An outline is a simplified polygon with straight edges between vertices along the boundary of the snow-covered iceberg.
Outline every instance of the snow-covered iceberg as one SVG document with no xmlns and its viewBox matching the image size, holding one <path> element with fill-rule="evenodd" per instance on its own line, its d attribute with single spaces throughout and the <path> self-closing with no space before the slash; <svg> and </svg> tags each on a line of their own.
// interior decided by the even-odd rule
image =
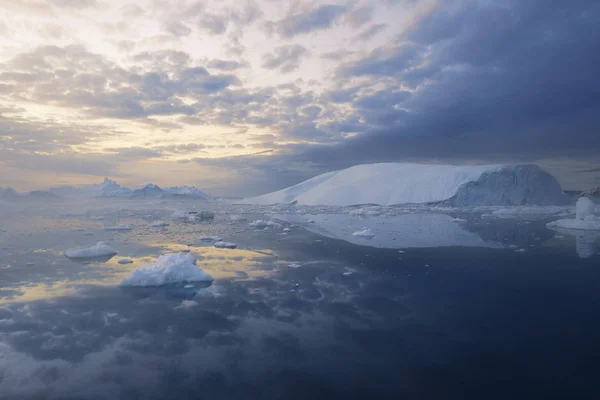
<svg viewBox="0 0 600 400">
<path fill-rule="evenodd" d="M 65 256 L 69 258 L 89 258 L 107 256 L 112 256 L 118 253 L 104 242 L 98 242 L 97 244 L 89 248 L 69 249 L 65 251 Z"/>
<path fill-rule="evenodd" d="M 239 203 L 258 204 L 295 203 L 305 205 L 347 206 L 365 204 L 389 205 L 423 203 L 440 203 L 451 206 L 502 205 L 510 206 L 525 205 L 560 205 L 569 203 L 569 198 L 564 194 L 560 185 L 555 178 L 535 165 L 506 165 L 460 166 L 401 163 L 381 163 L 375 164 L 359 165 L 342 170 L 323 174 L 286 189 L 253 198 L 244 199 Z"/>
<path fill-rule="evenodd" d="M 211 276 L 196 266 L 196 257 L 188 253 L 182 253 L 180 252 L 167 254 L 160 256 L 155 263 L 143 266 L 135 270 L 126 278 L 122 280 L 121 286 L 140 286 L 144 287 L 153 286 L 159 286 L 176 283 L 188 282 L 211 281 L 215 280 Z"/>
</svg>

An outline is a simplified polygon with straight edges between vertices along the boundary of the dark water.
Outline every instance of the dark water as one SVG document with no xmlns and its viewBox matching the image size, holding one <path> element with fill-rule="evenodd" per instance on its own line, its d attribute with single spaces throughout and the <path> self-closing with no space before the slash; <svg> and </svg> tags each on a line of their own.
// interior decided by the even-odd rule
<svg viewBox="0 0 600 400">
<path fill-rule="evenodd" d="M 25 210 L 3 217 L 0 248 L 0 399 L 350 399 L 434 399 L 595 398 L 600 389 L 600 259 L 597 240 L 586 240 L 586 258 L 576 251 L 580 239 L 544 229 L 545 221 L 485 221 L 473 217 L 461 228 L 477 235 L 491 247 L 428 247 L 397 249 L 373 248 L 318 235 L 294 225 L 288 233 L 278 229 L 258 232 L 247 223 L 265 216 L 244 214 L 248 221 L 229 221 L 236 209 L 218 209 L 214 221 L 174 222 L 168 219 L 167 205 L 145 205 L 124 211 L 117 207 L 71 215 L 63 210 Z M 117 285 L 130 271 L 166 252 L 189 250 L 198 257 L 198 265 L 217 279 L 212 285 L 202 284 L 189 288 L 179 285 L 156 288 L 122 288 Z M 120 253 L 110 260 L 70 261 L 61 254 L 66 248 L 92 245 L 101 239 L 106 241 Z M 214 234 L 241 245 L 233 251 L 195 242 L 196 237 Z M 107 232 L 101 228 L 117 221 L 134 225 L 130 232 Z M 164 217 L 172 224 L 160 229 L 151 228 L 149 222 Z M 135 260 L 131 265 L 116 264 L 121 256 Z M 102 213 L 103 221 L 91 218 Z"/>
</svg>

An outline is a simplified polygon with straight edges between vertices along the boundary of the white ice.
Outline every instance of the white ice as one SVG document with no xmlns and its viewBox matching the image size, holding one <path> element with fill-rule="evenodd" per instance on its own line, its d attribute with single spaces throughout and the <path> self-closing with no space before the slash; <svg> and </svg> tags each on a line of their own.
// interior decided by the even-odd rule
<svg viewBox="0 0 600 400">
<path fill-rule="evenodd" d="M 417 203 L 433 203 L 451 199 L 455 196 L 459 197 L 456 201 L 463 205 L 520 205 L 525 203 L 545 205 L 550 204 L 565 204 L 567 200 L 555 178 L 534 165 L 496 165 L 474 166 L 433 165 L 402 163 L 380 163 L 354 166 L 343 170 L 325 173 L 291 187 L 279 191 L 240 201 L 245 204 L 274 204 L 295 202 L 302 205 L 314 205 L 347 206 L 365 204 L 389 205 Z M 474 183 L 478 185 L 465 186 Z"/>
<path fill-rule="evenodd" d="M 260 220 L 256 220 L 248 224 L 251 226 L 258 229 L 269 229 L 274 228 L 272 229 L 277 229 L 281 228 L 281 224 L 278 223 L 274 221 Z"/>
<path fill-rule="evenodd" d="M 223 240 L 220 236 L 202 236 L 198 239 L 201 241 L 208 242 L 219 242 Z"/>
<path fill-rule="evenodd" d="M 118 253 L 104 242 L 98 242 L 97 244 L 88 248 L 71 249 L 65 250 L 65 255 L 70 258 L 88 258 L 104 256 L 108 256 L 117 254 Z"/>
<path fill-rule="evenodd" d="M 159 286 L 167 284 L 186 282 L 205 281 L 213 281 L 214 279 L 200 268 L 196 266 L 196 259 L 193 255 L 179 252 L 167 254 L 160 256 L 155 263 L 143 266 L 135 270 L 126 278 L 121 281 L 121 286 Z"/>
<path fill-rule="evenodd" d="M 352 233 L 353 236 L 364 237 L 362 238 L 370 239 L 374 237 L 375 235 L 369 228 L 365 227 L 363 229 Z"/>
<path fill-rule="evenodd" d="M 221 248 L 234 249 L 238 247 L 239 246 L 235 243 L 222 241 L 219 241 L 214 243 L 214 247 L 217 248 Z"/>
<path fill-rule="evenodd" d="M 596 231 L 600 230 L 600 216 L 594 215 L 595 211 L 595 203 L 590 199 L 586 197 L 582 197 L 578 199 L 576 206 L 576 219 L 562 219 L 548 223 L 546 227 L 553 229 L 559 228 L 577 230 L 585 230 Z"/>
</svg>

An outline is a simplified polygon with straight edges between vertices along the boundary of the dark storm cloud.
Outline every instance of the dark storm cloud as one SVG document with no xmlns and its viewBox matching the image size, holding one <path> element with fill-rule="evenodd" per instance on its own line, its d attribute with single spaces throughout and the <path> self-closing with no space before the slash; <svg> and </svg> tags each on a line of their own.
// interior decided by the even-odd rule
<svg viewBox="0 0 600 400">
<path fill-rule="evenodd" d="M 275 23 L 274 28 L 282 36 L 289 38 L 293 37 L 297 35 L 331 27 L 335 21 L 347 11 L 346 7 L 338 5 L 326 4 L 305 12 L 293 14 Z"/>
<path fill-rule="evenodd" d="M 263 56 L 263 60 L 262 67 L 269 69 L 279 69 L 282 73 L 290 72 L 296 69 L 304 56 L 308 55 L 308 50 L 300 44 L 296 44 L 294 45 L 287 45 L 276 47 L 272 53 L 268 53 Z"/>
<path fill-rule="evenodd" d="M 550 7 L 546 1 L 490 3 L 452 2 L 434 12 L 399 39 L 393 47 L 376 50 L 363 60 L 342 66 L 338 72 L 339 81 L 344 81 L 356 77 L 369 78 L 374 83 L 386 78 L 389 85 L 386 89 L 363 96 L 342 89 L 327 95 L 353 105 L 355 115 L 366 121 L 363 133 L 337 146 L 319 148 L 306 157 L 329 165 L 333 155 L 349 163 L 400 159 L 404 157 L 490 157 L 511 153 L 518 157 L 540 157 L 559 154 L 587 154 L 600 151 L 600 136 L 596 134 L 600 121 L 600 83 L 595 75 L 600 67 L 600 55 L 595 49 L 600 41 L 600 33 L 595 25 L 600 18 L 600 4 L 591 1 L 559 2 Z M 388 79 L 418 90 L 412 94 L 394 90 Z"/>
</svg>

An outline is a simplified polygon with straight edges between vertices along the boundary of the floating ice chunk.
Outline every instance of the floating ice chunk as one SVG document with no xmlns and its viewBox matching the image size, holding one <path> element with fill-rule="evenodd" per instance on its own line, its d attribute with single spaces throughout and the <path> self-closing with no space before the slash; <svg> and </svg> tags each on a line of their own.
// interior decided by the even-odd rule
<svg viewBox="0 0 600 400">
<path fill-rule="evenodd" d="M 600 230 L 600 217 L 592 215 L 587 215 L 584 220 L 576 219 L 562 219 L 549 223 L 545 226 L 552 229 L 556 228 L 560 228 L 578 230 Z"/>
<path fill-rule="evenodd" d="M 202 210 L 197 214 L 199 218 L 204 219 L 211 219 L 215 217 L 215 215 L 213 212 L 205 210 Z"/>
<path fill-rule="evenodd" d="M 454 218 L 450 221 L 458 223 L 462 223 L 467 222 L 467 220 L 459 218 Z"/>
<path fill-rule="evenodd" d="M 344 276 L 349 276 L 353 275 L 353 272 L 351 271 L 347 271 L 342 274 Z"/>
<path fill-rule="evenodd" d="M 283 232 L 290 232 L 293 231 L 289 228 L 285 228 L 284 227 Z"/>
<path fill-rule="evenodd" d="M 585 220 L 589 216 L 593 216 L 595 212 L 595 205 L 593 201 L 587 197 L 582 197 L 577 200 L 576 206 L 576 220 Z"/>
<path fill-rule="evenodd" d="M 66 250 L 65 253 L 66 257 L 73 258 L 88 258 L 106 256 L 110 256 L 118 253 L 104 242 L 98 242 L 97 244 L 89 248 L 71 249 Z"/>
<path fill-rule="evenodd" d="M 167 254 L 160 256 L 155 263 L 143 266 L 133 271 L 130 276 L 122 280 L 121 286 L 159 286 L 167 284 L 186 282 L 207 281 L 215 280 L 208 274 L 196 266 L 196 259 L 192 254 L 179 253 Z"/>
<path fill-rule="evenodd" d="M 229 242 L 219 241 L 214 243 L 214 247 L 217 248 L 223 248 L 234 249 L 238 247 L 239 246 L 235 243 Z"/>
<path fill-rule="evenodd" d="M 203 288 L 197 291 L 196 294 L 197 297 L 219 297 L 224 295 L 226 290 L 223 286 L 213 284 L 207 288 Z"/>
<path fill-rule="evenodd" d="M 119 259 L 118 262 L 120 264 L 129 264 L 133 263 L 133 260 L 127 259 Z"/>
<path fill-rule="evenodd" d="M 375 235 L 371 230 L 365 227 L 361 230 L 355 232 L 351 235 L 361 237 L 368 239 L 370 239 L 374 237 Z"/>
<path fill-rule="evenodd" d="M 121 225 L 109 226 L 104 227 L 104 230 L 109 231 L 128 231 L 133 229 L 132 225 L 122 224 Z"/>
<path fill-rule="evenodd" d="M 289 264 L 288 267 L 291 268 L 299 268 L 303 265 L 295 263 L 294 263 L 293 264 Z"/>
<path fill-rule="evenodd" d="M 221 242 L 223 239 L 219 236 L 203 236 L 199 238 L 200 241 L 209 242 Z"/>
<path fill-rule="evenodd" d="M 523 248 L 515 250 L 517 252 L 523 252 L 527 251 Z"/>
<path fill-rule="evenodd" d="M 278 223 L 274 221 L 258 220 L 251 222 L 249 225 L 255 228 L 260 229 L 277 229 L 281 228 L 281 224 Z"/>
<path fill-rule="evenodd" d="M 164 227 L 169 225 L 170 224 L 164 221 L 158 220 L 159 221 L 155 221 L 152 223 L 152 227 Z"/>
<path fill-rule="evenodd" d="M 183 300 L 179 306 L 175 307 L 176 311 L 178 309 L 187 309 L 192 308 L 197 306 L 199 304 L 195 301 L 191 300 Z"/>
<path fill-rule="evenodd" d="M 229 220 L 234 222 L 238 221 L 240 222 L 245 221 L 248 219 L 244 217 L 239 215 L 233 215 L 229 217 Z"/>
</svg>

